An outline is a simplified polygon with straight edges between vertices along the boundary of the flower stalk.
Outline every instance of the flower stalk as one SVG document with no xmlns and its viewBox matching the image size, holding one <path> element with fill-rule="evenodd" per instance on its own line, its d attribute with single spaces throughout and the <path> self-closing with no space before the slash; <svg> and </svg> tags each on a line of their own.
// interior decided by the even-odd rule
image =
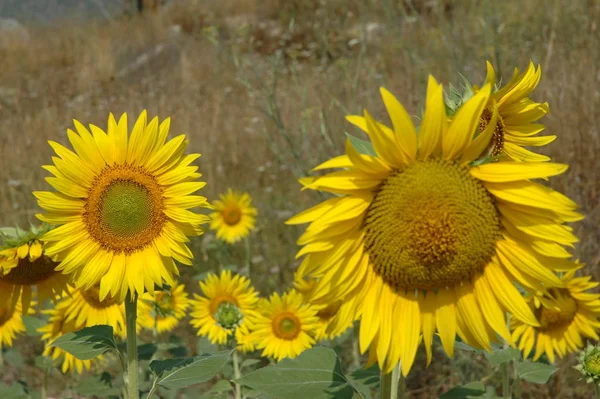
<svg viewBox="0 0 600 399">
<path fill-rule="evenodd" d="M 127 335 L 126 341 L 127 359 L 127 391 L 128 399 L 139 399 L 138 382 L 137 377 L 138 369 L 137 341 L 137 332 L 136 328 L 137 318 L 137 294 L 128 293 L 125 303 Z"/>
</svg>

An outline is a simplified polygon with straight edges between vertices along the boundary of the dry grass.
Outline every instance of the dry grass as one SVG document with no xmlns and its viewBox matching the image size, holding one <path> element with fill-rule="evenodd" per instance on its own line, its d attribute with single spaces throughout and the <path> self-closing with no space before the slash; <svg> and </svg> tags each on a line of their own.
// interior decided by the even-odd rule
<svg viewBox="0 0 600 399">
<path fill-rule="evenodd" d="M 0 219 L 2 225 L 34 223 L 37 210 L 31 190 L 47 189 L 41 165 L 50 163 L 51 150 L 46 140 L 64 141 L 72 118 L 104 127 L 108 112 L 137 114 L 146 107 L 151 114 L 172 117 L 172 132 L 189 134 L 191 151 L 202 153 L 201 166 L 210 199 L 228 187 L 250 191 L 260 212 L 259 231 L 252 239 L 257 286 L 264 292 L 290 282 L 299 230 L 282 225 L 284 218 L 321 198 L 316 194 L 300 193 L 295 178 L 305 174 L 314 165 L 343 150 L 344 132 L 359 133 L 344 122 L 344 114 L 360 112 L 364 106 L 380 117 L 384 115 L 377 88 L 383 84 L 395 93 L 413 114 L 420 114 L 427 74 L 432 73 L 444 82 L 458 82 L 460 73 L 477 82 L 483 80 L 485 60 L 491 60 L 507 78 L 515 65 L 524 68 L 530 59 L 542 65 L 544 74 L 534 99 L 550 102 L 551 114 L 544 119 L 549 131 L 559 138 L 541 151 L 571 165 L 566 175 L 551 179 L 550 184 L 576 200 L 587 218 L 573 227 L 581 240 L 574 253 L 588 265 L 586 272 L 600 279 L 600 195 L 600 138 L 595 118 L 600 111 L 600 43 L 597 23 L 600 19 L 600 5 L 593 1 L 434 1 L 391 1 L 227 0 L 208 9 L 203 1 L 178 2 L 159 14 L 100 23 L 74 23 L 66 19 L 55 27 L 29 27 L 32 39 L 27 43 L 0 48 L 0 169 Z M 408 383 L 415 397 L 429 397 L 459 381 L 442 354 L 436 368 L 419 373 L 420 360 Z M 525 397 L 586 397 L 585 387 L 573 389 L 575 376 L 566 368 L 548 387 L 527 387 Z M 196 244 L 198 271 L 218 267 L 206 242 Z M 243 251 L 235 247 L 229 259 L 240 261 Z"/>
</svg>

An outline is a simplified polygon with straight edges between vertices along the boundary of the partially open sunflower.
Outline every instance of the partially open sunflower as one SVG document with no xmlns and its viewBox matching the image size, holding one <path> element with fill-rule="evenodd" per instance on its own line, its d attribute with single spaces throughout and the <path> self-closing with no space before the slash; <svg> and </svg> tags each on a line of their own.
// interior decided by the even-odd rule
<svg viewBox="0 0 600 399">
<path fill-rule="evenodd" d="M 186 292 L 184 284 L 180 284 L 168 290 L 156 291 L 153 296 L 147 293 L 141 298 L 142 300 L 139 304 L 138 314 L 139 322 L 144 328 L 160 333 L 172 331 L 185 316 L 190 305 L 190 301 Z"/>
<path fill-rule="evenodd" d="M 157 116 L 148 122 L 145 110 L 137 120 L 129 136 L 127 114 L 123 115 L 117 123 L 112 114 L 108 118 L 107 132 L 93 125 L 88 128 L 74 120 L 76 131 L 68 130 L 68 137 L 75 152 L 53 141 L 49 142 L 57 155 L 52 158 L 54 164 L 44 168 L 55 176 L 46 179 L 57 191 L 45 191 L 35 192 L 39 205 L 48 212 L 37 216 L 42 220 L 59 226 L 42 237 L 48 244 L 47 254 L 58 257 L 61 262 L 57 269 L 66 274 L 73 274 L 76 286 L 89 289 L 100 282 L 100 295 L 102 299 L 109 293 L 122 299 L 130 292 L 140 294 L 146 289 L 153 293 L 155 284 L 160 286 L 164 282 L 174 286 L 174 276 L 179 273 L 173 259 L 189 265 L 193 256 L 186 244 L 188 237 L 202 234 L 201 224 L 208 222 L 209 217 L 189 211 L 195 207 L 211 207 L 203 196 L 191 195 L 206 184 L 197 180 L 201 175 L 195 171 L 199 168 L 190 165 L 200 154 L 183 155 L 188 142 L 183 134 L 167 141 L 170 119 L 159 122 Z"/>
<path fill-rule="evenodd" d="M 557 355 L 561 358 L 584 347 L 584 338 L 592 339 L 596 341 L 600 338 L 598 334 L 600 327 L 600 294 L 587 291 L 597 287 L 600 283 L 591 281 L 591 277 L 575 277 L 575 271 L 570 271 L 561 278 L 565 288 L 551 288 L 545 293 L 537 293 L 526 298 L 540 325 L 532 326 L 515 319 L 511 324 L 514 340 L 519 342 L 519 347 L 526 359 L 535 347 L 534 361 L 538 359 L 545 353 L 550 362 L 554 362 Z"/>
<path fill-rule="evenodd" d="M 497 335 L 510 343 L 514 342 L 506 325 L 505 312 L 509 312 L 517 319 L 535 326 L 540 325 L 534 313 L 513 283 L 539 292 L 564 285 L 552 270 L 567 271 L 578 267 L 565 248 L 578 240 L 564 223 L 581 219 L 575 203 L 563 195 L 532 180 L 564 173 L 568 166 L 554 163 L 496 162 L 475 166 L 471 165 L 490 144 L 498 115 L 495 108 L 487 127 L 479 133 L 480 118 L 490 98 L 492 86 L 486 85 L 461 107 L 451 121 L 447 120 L 441 86 L 430 76 L 427 91 L 426 108 L 418 133 L 407 112 L 394 96 L 385 89 L 380 90 L 394 129 L 377 122 L 365 110 L 364 117 L 352 116 L 347 119 L 368 134 L 372 144 L 362 143 L 362 154 L 348 140 L 345 154 L 326 162 L 315 169 L 339 168 L 344 169 L 303 181 L 304 188 L 332 193 L 336 196 L 290 219 L 289 224 L 311 223 L 298 241 L 306 274 L 319 279 L 311 300 L 323 303 L 356 300 L 356 312 L 361 314 L 360 345 L 362 352 L 371 347 L 371 359 L 376 359 L 387 373 L 400 361 L 404 376 L 410 371 L 422 338 L 430 362 L 434 332 L 438 333 L 445 351 L 452 357 L 456 334 L 471 345 L 489 350 Z"/>
</svg>

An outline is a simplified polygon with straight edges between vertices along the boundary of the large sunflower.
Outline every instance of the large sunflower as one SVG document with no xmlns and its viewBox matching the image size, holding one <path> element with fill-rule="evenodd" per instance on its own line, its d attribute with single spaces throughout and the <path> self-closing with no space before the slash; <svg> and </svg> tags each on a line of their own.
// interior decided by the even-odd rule
<svg viewBox="0 0 600 399">
<path fill-rule="evenodd" d="M 260 315 L 251 328 L 253 339 L 256 343 L 257 349 L 263 349 L 262 356 L 267 357 L 272 357 L 279 361 L 284 358 L 294 358 L 314 345 L 315 341 L 312 336 L 319 327 L 319 320 L 316 314 L 318 309 L 311 305 L 304 302 L 301 294 L 294 289 L 281 296 L 274 292 L 269 299 L 261 299 L 259 303 Z"/>
<path fill-rule="evenodd" d="M 0 306 L 0 349 L 12 346 L 14 339 L 20 334 L 24 333 L 26 329 L 22 319 L 22 309 L 20 304 L 18 302 L 15 307 L 6 305 L 9 305 L 5 303 L 1 308 Z"/>
<path fill-rule="evenodd" d="M 213 206 L 215 212 L 211 213 L 211 219 L 210 228 L 217 231 L 217 238 L 221 239 L 231 244 L 236 242 L 247 236 L 254 227 L 257 211 L 251 204 L 252 199 L 248 193 L 241 193 L 228 189 L 227 193 L 221 194 L 219 200 L 214 201 Z"/>
<path fill-rule="evenodd" d="M 191 302 L 191 325 L 198 329 L 197 335 L 207 337 L 214 344 L 225 344 L 234 336 L 240 350 L 251 350 L 252 346 L 247 337 L 248 327 L 257 316 L 256 306 L 258 299 L 258 294 L 252 286 L 248 278 L 238 275 L 232 276 L 231 271 L 222 271 L 219 277 L 211 272 L 204 281 L 199 283 L 203 296 L 195 294 Z"/>
<path fill-rule="evenodd" d="M 191 164 L 200 154 L 182 155 L 188 142 L 183 134 L 167 141 L 170 118 L 159 124 L 157 116 L 148 123 L 145 110 L 137 120 L 129 137 L 126 113 L 117 123 L 113 115 L 109 115 L 107 133 L 92 124 L 88 129 L 78 121 L 74 121 L 77 133 L 68 129 L 68 137 L 75 152 L 55 142 L 49 142 L 58 156 L 53 158 L 54 165 L 44 167 L 55 176 L 45 179 L 58 191 L 50 192 L 35 192 L 39 205 L 48 212 L 38 216 L 41 220 L 61 226 L 44 235 L 43 239 L 50 244 L 46 252 L 51 256 L 57 255 L 61 263 L 57 268 L 67 275 L 73 273 L 76 286 L 88 289 L 100 283 L 100 295 L 102 299 L 109 293 L 122 299 L 130 292 L 144 293 L 144 288 L 153 293 L 155 284 L 175 285 L 174 276 L 179 273 L 173 259 L 189 265 L 193 256 L 186 244 L 189 236 L 200 235 L 203 231 L 200 225 L 208 221 L 209 217 L 191 212 L 189 208 L 210 206 L 204 197 L 191 195 L 206 184 L 195 180 L 201 176 Z"/>
<path fill-rule="evenodd" d="M 45 244 L 39 240 L 39 236 L 48 231 L 48 226 L 37 228 L 32 226 L 29 232 L 15 229 L 3 229 L 4 233 L 4 248 L 0 253 L 0 270 L 4 270 L 4 274 L 0 273 L 0 303 L 14 305 L 21 299 L 23 311 L 27 312 L 31 302 L 34 289 L 37 294 L 37 299 L 41 305 L 48 299 L 54 300 L 65 292 L 70 278 L 55 269 L 58 264 L 45 253 Z M 8 234 L 9 230 L 15 234 Z"/>
<path fill-rule="evenodd" d="M 530 62 L 527 70 L 521 74 L 515 69 L 512 79 L 503 87 L 492 93 L 480 119 L 480 130 L 484 129 L 490 122 L 495 107 L 497 109 L 498 115 L 494 132 L 486 152 L 492 156 L 507 155 L 511 160 L 535 162 L 550 160 L 547 156 L 535 153 L 522 147 L 527 146 L 541 146 L 551 143 L 557 137 L 553 135 L 547 136 L 534 136 L 546 129 L 544 125 L 535 122 L 549 112 L 548 103 L 538 103 L 530 99 L 529 96 L 537 86 L 541 78 L 541 67 L 535 68 L 534 64 Z M 492 65 L 487 61 L 487 72 L 486 83 L 496 86 L 496 75 Z"/>
<path fill-rule="evenodd" d="M 349 117 L 350 121 L 369 134 L 373 148 L 370 154 L 359 153 L 348 141 L 345 155 L 329 160 L 316 169 L 341 168 L 346 169 L 304 181 L 305 189 L 320 190 L 339 195 L 291 218 L 290 224 L 311 223 L 298 241 L 306 273 L 319 280 L 311 300 L 323 303 L 354 300 L 358 296 L 356 311 L 361 314 L 360 345 L 362 352 L 370 347 L 383 370 L 390 371 L 401 359 L 402 371 L 406 376 L 412 365 L 422 337 L 430 361 L 433 336 L 436 330 L 447 353 L 452 357 L 456 334 L 473 346 L 488 349 L 497 335 L 512 343 L 504 315 L 506 310 L 522 321 L 538 325 L 534 314 L 513 283 L 540 291 L 552 287 L 561 287 L 562 283 L 552 270 L 570 270 L 576 267 L 565 248 L 578 240 L 562 222 L 580 219 L 575 203 L 563 195 L 530 180 L 563 173 L 568 166 L 550 163 L 498 162 L 474 166 L 470 165 L 489 144 L 495 123 L 476 136 L 480 117 L 490 97 L 491 87 L 486 85 L 460 108 L 451 122 L 447 121 L 441 86 L 430 76 L 427 93 L 426 108 L 418 136 L 410 116 L 392 94 L 382 88 L 381 93 L 393 125 L 393 130 L 377 122 L 365 111 L 364 117 Z"/>
<path fill-rule="evenodd" d="M 584 347 L 583 336 L 598 341 L 599 337 L 598 332 L 600 328 L 600 294 L 584 292 L 598 286 L 598 282 L 590 282 L 591 277 L 575 277 L 575 271 L 570 271 L 561 278 L 565 288 L 550 288 L 547 293 L 528 296 L 527 300 L 539 323 L 539 326 L 532 326 L 517 320 L 511 321 L 512 337 L 515 342 L 520 340 L 519 347 L 523 352 L 524 357 L 528 357 L 535 345 L 534 361 L 545 353 L 551 362 L 555 362 L 555 355 L 562 357 L 571 352 L 575 352 Z"/>
<path fill-rule="evenodd" d="M 172 288 L 168 291 L 156 291 L 154 295 L 146 294 L 143 296 L 138 311 L 138 317 L 142 326 L 147 329 L 155 331 L 159 333 L 171 331 L 175 328 L 181 319 L 185 317 L 187 310 L 191 304 L 185 291 L 185 285 L 182 284 Z"/>
</svg>

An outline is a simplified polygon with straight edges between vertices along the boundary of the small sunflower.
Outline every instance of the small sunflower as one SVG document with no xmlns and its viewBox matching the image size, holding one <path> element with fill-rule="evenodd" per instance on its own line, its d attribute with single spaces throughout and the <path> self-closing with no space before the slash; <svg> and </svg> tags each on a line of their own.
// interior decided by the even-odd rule
<svg viewBox="0 0 600 399">
<path fill-rule="evenodd" d="M 32 298 L 34 289 L 37 293 L 37 300 L 42 304 L 48 299 L 54 300 L 65 293 L 70 278 L 55 269 L 59 264 L 47 255 L 45 244 L 38 238 L 49 230 L 49 226 L 43 226 L 39 228 L 32 226 L 29 231 L 23 231 L 19 229 L 3 229 L 4 248 L 0 253 L 0 269 L 5 273 L 0 275 L 0 303 L 15 305 L 20 299 L 24 313 L 28 311 Z"/>
<path fill-rule="evenodd" d="M 86 327 L 97 325 L 108 325 L 113 327 L 114 334 L 122 337 L 126 337 L 126 330 L 125 307 L 121 301 L 117 298 L 108 296 L 100 301 L 99 286 L 95 286 L 88 290 L 70 288 L 69 293 L 61 302 L 61 306 L 65 308 L 65 318 L 66 322 L 74 321 L 77 330 Z M 138 321 L 138 330 L 140 326 Z"/>
<path fill-rule="evenodd" d="M 226 194 L 221 194 L 219 200 L 214 201 L 213 206 L 214 211 L 210 216 L 212 219 L 209 227 L 217 232 L 217 238 L 221 239 L 231 244 L 236 242 L 247 236 L 254 227 L 257 211 L 251 204 L 252 199 L 248 193 L 240 193 L 229 189 Z"/>
<path fill-rule="evenodd" d="M 0 308 L 0 350 L 7 347 L 11 347 L 15 338 L 26 331 L 26 329 L 22 319 L 22 309 L 20 303 L 17 303 L 16 306 L 6 306 L 6 302 L 5 305 Z"/>
<path fill-rule="evenodd" d="M 311 295 L 317 283 L 317 279 L 307 279 L 299 275 L 302 273 L 296 273 L 294 284 L 298 292 L 302 294 L 305 303 L 309 303 L 318 310 L 316 315 L 319 319 L 318 326 L 313 332 L 313 336 L 317 342 L 323 340 L 336 338 L 342 334 L 353 325 L 353 315 L 355 315 L 356 304 L 354 300 L 346 301 L 339 300 L 326 304 L 315 303 L 311 302 Z"/>
<path fill-rule="evenodd" d="M 528 69 L 520 75 L 516 67 L 512 79 L 504 86 L 491 94 L 487 105 L 482 114 L 479 124 L 480 131 L 483 131 L 490 122 L 495 107 L 498 114 L 492 139 L 486 150 L 486 154 L 495 157 L 502 155 L 508 156 L 511 160 L 532 162 L 549 161 L 549 157 L 530 151 L 522 147 L 529 146 L 543 146 L 550 143 L 556 139 L 556 135 L 544 136 L 535 136 L 545 129 L 545 125 L 535 122 L 549 112 L 548 103 L 538 103 L 530 99 L 529 96 L 537 86 L 541 78 L 541 66 L 536 67 L 530 62 Z M 496 75 L 492 65 L 487 61 L 487 74 L 486 83 L 496 87 Z"/>
<path fill-rule="evenodd" d="M 319 327 L 319 320 L 317 316 L 318 309 L 304 302 L 301 294 L 294 289 L 281 296 L 274 292 L 269 299 L 261 299 L 259 303 L 260 315 L 251 327 L 252 335 L 258 349 L 263 349 L 262 356 L 275 358 L 278 362 L 284 358 L 294 358 L 314 345 L 315 341 L 312 336 Z"/>
<path fill-rule="evenodd" d="M 172 288 L 168 291 L 156 291 L 154 295 L 144 294 L 138 310 L 138 315 L 141 324 L 144 328 L 155 331 L 158 333 L 167 332 L 173 330 L 182 318 L 184 318 L 190 305 L 188 295 L 185 291 L 185 286 L 182 284 Z"/>
<path fill-rule="evenodd" d="M 600 327 L 600 294 L 585 292 L 600 285 L 599 283 L 590 281 L 591 277 L 575 277 L 575 271 L 570 271 L 561 278 L 565 288 L 558 287 L 549 289 L 546 293 L 529 296 L 527 300 L 539 323 L 539 326 L 532 326 L 517 320 L 511 323 L 512 335 L 515 342 L 519 340 L 519 347 L 523 352 L 524 357 L 528 357 L 535 345 L 534 361 L 538 359 L 545 353 L 550 362 L 555 362 L 555 355 L 561 358 L 569 353 L 577 351 L 584 347 L 583 337 L 599 340 L 598 331 Z"/>
<path fill-rule="evenodd" d="M 488 146 L 493 135 L 498 113 L 494 108 L 491 123 L 480 133 L 478 128 L 481 114 L 489 102 L 492 86 L 486 85 L 458 109 L 451 121 L 447 120 L 442 87 L 430 76 L 424 115 L 418 134 L 409 114 L 391 93 L 382 88 L 381 93 L 394 129 L 377 122 L 365 110 L 364 117 L 352 116 L 347 119 L 369 134 L 371 143 L 363 143 L 363 153 L 357 151 L 350 140 L 346 143 L 346 154 L 323 163 L 315 169 L 344 169 L 303 181 L 304 188 L 332 193 L 336 196 L 289 219 L 288 224 L 311 223 L 297 242 L 304 247 L 296 255 L 302 257 L 306 275 L 318 280 L 310 301 L 324 304 L 352 301 L 356 304 L 354 317 L 361 315 L 360 346 L 363 352 L 370 348 L 371 358 L 377 360 L 382 370 L 389 372 L 400 362 L 404 376 L 411 370 L 421 340 L 431 361 L 433 336 L 436 330 L 447 353 L 453 355 L 456 334 L 471 345 L 489 350 L 498 336 L 512 344 L 505 316 L 507 311 L 523 322 L 539 325 L 534 313 L 515 286 L 516 281 L 523 287 L 541 291 L 563 284 L 554 272 L 579 268 L 566 249 L 578 240 L 564 223 L 582 219 L 575 203 L 565 196 L 531 180 L 562 174 L 568 165 L 549 163 L 509 162 L 473 163 Z"/>
<path fill-rule="evenodd" d="M 49 316 L 49 323 L 37 330 L 42 334 L 41 338 L 47 345 L 42 355 L 50 357 L 54 360 L 61 359 L 62 363 L 61 367 L 61 371 L 66 374 L 72 371 L 81 374 L 84 370 L 88 371 L 97 363 L 102 361 L 102 356 L 89 360 L 79 360 L 73 355 L 57 347 L 48 346 L 57 338 L 64 334 L 80 330 L 82 326 L 77 325 L 76 321 L 73 317 L 67 322 L 67 313 L 69 310 L 69 304 L 64 301 L 60 301 L 54 309 L 45 310 L 41 311 Z"/>
<path fill-rule="evenodd" d="M 252 344 L 248 337 L 248 328 L 257 315 L 256 306 L 258 299 L 258 295 L 248 278 L 238 275 L 232 276 L 231 271 L 222 271 L 219 276 L 209 273 L 204 282 L 199 283 L 203 296 L 196 294 L 191 302 L 191 325 L 198 329 L 197 335 L 207 337 L 214 344 L 226 344 L 230 338 L 235 337 L 240 349 L 247 351 L 252 349 Z"/>
<path fill-rule="evenodd" d="M 208 222 L 209 217 L 191 212 L 190 207 L 211 207 L 203 196 L 190 195 L 203 187 L 206 183 L 197 181 L 200 176 L 196 166 L 189 166 L 200 154 L 183 155 L 188 142 L 183 134 L 167 141 L 170 118 L 160 123 L 156 116 L 147 124 L 147 114 L 144 110 L 128 135 L 127 114 L 123 115 L 117 123 L 113 115 L 109 115 L 107 133 L 92 124 L 89 129 L 78 121 L 74 121 L 77 132 L 68 129 L 68 137 L 75 152 L 55 142 L 49 141 L 57 156 L 52 158 L 54 164 L 44 168 L 55 176 L 46 179 L 57 191 L 50 192 L 44 191 L 34 192 L 39 204 L 48 213 L 37 215 L 40 220 L 60 226 L 42 236 L 48 245 L 46 252 L 49 256 L 57 256 L 60 263 L 57 269 L 66 274 L 73 274 L 76 286 L 89 289 L 100 283 L 100 298 L 104 298 L 109 294 L 123 300 L 128 292 L 142 294 L 145 289 L 152 293 L 155 285 L 174 284 L 174 276 L 179 273 L 173 259 L 189 266 L 193 256 L 186 244 L 188 237 L 202 234 L 201 224 Z"/>
</svg>

